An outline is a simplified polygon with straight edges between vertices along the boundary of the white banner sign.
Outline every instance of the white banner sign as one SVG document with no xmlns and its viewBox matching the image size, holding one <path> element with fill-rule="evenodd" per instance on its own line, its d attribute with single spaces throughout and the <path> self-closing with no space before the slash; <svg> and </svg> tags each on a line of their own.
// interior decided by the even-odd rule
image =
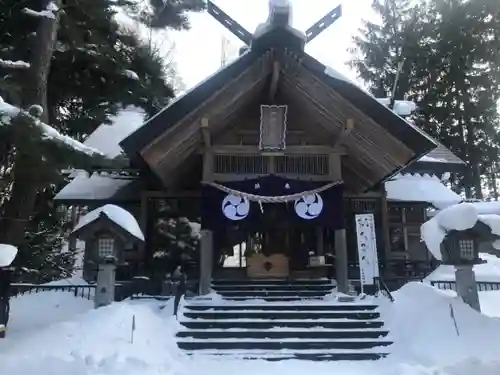
<svg viewBox="0 0 500 375">
<path fill-rule="evenodd" d="M 356 214 L 355 217 L 357 238 L 357 242 L 359 262 L 361 285 L 370 285 L 375 283 L 375 278 L 379 276 L 379 272 L 377 248 L 375 228 L 374 214 Z"/>
</svg>

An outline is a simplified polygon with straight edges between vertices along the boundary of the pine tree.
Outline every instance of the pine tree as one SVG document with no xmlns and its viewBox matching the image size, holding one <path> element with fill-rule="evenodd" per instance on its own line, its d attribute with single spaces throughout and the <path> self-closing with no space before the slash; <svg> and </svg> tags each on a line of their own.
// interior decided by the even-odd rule
<svg viewBox="0 0 500 375">
<path fill-rule="evenodd" d="M 145 2 L 126 1 L 121 4 L 127 7 L 131 15 L 148 26 L 156 29 L 167 28 L 175 30 L 182 30 L 189 29 L 190 25 L 187 15 L 188 12 L 199 12 L 206 8 L 206 2 L 203 0 L 177 0 L 173 1 L 157 0 L 148 0 Z"/>
<path fill-rule="evenodd" d="M 180 266 L 185 272 L 189 265 L 192 261 L 196 261 L 199 255 L 199 233 L 196 231 L 195 226 L 188 218 L 178 216 L 173 214 L 173 210 L 167 202 L 163 202 L 159 207 L 158 214 L 155 225 L 155 232 L 156 240 L 155 242 L 156 250 L 153 255 L 155 268 L 158 273 L 165 274 L 171 274 Z"/>
<path fill-rule="evenodd" d="M 406 98 L 416 101 L 420 109 L 417 123 L 426 131 L 437 138 L 469 164 L 464 177 L 456 181 L 458 188 L 463 189 L 468 197 L 482 198 L 482 178 L 490 172 L 498 154 L 497 114 L 496 103 L 499 98 L 498 52 L 500 45 L 498 29 L 498 11 L 491 0 L 468 1 L 454 0 L 435 0 L 415 5 L 403 0 L 376 0 L 373 8 L 381 17 L 381 24 L 366 22 L 360 36 L 355 39 L 356 47 L 352 53 L 356 55 L 351 64 L 377 94 L 388 93 L 394 82 L 398 63 L 404 58 L 404 63 L 395 95 L 396 99 Z"/>
<path fill-rule="evenodd" d="M 59 11 L 59 27 L 50 62 L 47 86 L 47 105 L 43 112 L 44 120 L 61 132 L 82 140 L 111 115 L 131 103 L 144 109 L 151 116 L 167 104 L 174 95 L 163 60 L 135 35 L 120 28 L 114 18 L 116 1 L 106 0 L 89 0 L 83 8 L 79 0 L 65 0 Z M 0 190 L 3 194 L 0 203 L 0 241 L 12 243 L 20 247 L 20 266 L 30 267 L 41 259 L 47 259 L 47 269 L 51 267 L 63 276 L 69 254 L 57 254 L 57 239 L 60 233 L 50 201 L 55 188 L 62 181 L 61 170 L 70 167 L 86 169 L 104 165 L 114 166 L 116 161 L 107 161 L 100 157 L 88 157 L 62 144 L 43 137 L 33 118 L 25 115 L 12 119 L 0 114 L 0 143 Z M 30 17 L 23 7 L 37 11 L 43 9 L 37 0 L 28 0 L 21 3 L 15 0 L 0 1 L 0 57 L 0 97 L 21 108 L 37 101 L 25 100 L 24 91 L 31 90 L 30 83 L 25 78 L 32 68 L 25 64 L 12 67 L 10 61 L 29 61 L 37 36 L 36 31 L 44 17 Z M 36 225 L 31 224 L 35 218 L 41 222 Z M 45 273 L 44 281 L 53 277 Z M 49 258 L 57 262 L 50 266 Z M 55 265 L 60 262 L 59 272 Z M 44 207 L 39 212 L 36 207 Z"/>
</svg>

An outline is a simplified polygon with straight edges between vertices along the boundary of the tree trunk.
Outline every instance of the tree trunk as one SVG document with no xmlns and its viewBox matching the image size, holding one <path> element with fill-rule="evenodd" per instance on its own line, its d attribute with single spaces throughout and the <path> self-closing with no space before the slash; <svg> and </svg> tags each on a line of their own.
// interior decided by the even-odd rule
<svg viewBox="0 0 500 375">
<path fill-rule="evenodd" d="M 31 155 L 32 150 L 22 150 L 22 146 L 16 151 L 14 182 L 11 196 L 5 208 L 4 216 L 0 222 L 0 243 L 6 243 L 18 246 L 24 242 L 26 225 L 33 211 L 39 186 L 39 182 L 43 180 L 43 171 L 33 169 L 33 159 Z M 30 59 L 30 67 L 27 72 L 26 80 L 23 87 L 22 104 L 24 108 L 37 104 L 43 108 L 43 113 L 40 119 L 45 123 L 49 123 L 47 103 L 47 84 L 59 23 L 58 12 L 55 12 L 55 18 L 41 17 L 32 47 Z M 51 2 L 59 8 L 62 0 L 45 0 L 45 9 Z"/>
</svg>

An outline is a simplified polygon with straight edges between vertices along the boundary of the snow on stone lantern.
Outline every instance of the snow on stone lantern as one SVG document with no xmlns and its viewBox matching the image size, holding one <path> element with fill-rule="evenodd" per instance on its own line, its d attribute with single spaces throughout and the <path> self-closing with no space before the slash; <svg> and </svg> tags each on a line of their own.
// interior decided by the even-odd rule
<svg viewBox="0 0 500 375">
<path fill-rule="evenodd" d="M 455 267 L 456 289 L 458 295 L 475 310 L 480 311 L 480 307 L 476 280 L 473 265 L 483 263 L 479 256 L 479 242 L 492 241 L 500 237 L 500 215 L 480 214 L 476 205 L 472 203 L 462 203 L 441 210 L 436 215 L 421 226 L 421 236 L 427 247 L 434 257 L 446 265 L 451 265 Z"/>
<path fill-rule="evenodd" d="M 92 211 L 83 216 L 72 232 L 72 236 L 76 237 L 85 241 L 90 250 L 86 252 L 86 256 L 98 265 L 97 281 L 94 302 L 96 308 L 108 305 L 114 301 L 116 267 L 123 263 L 124 255 L 124 250 L 134 244 L 144 242 L 144 236 L 135 218 L 127 211 L 120 207 L 108 204 Z"/>
</svg>

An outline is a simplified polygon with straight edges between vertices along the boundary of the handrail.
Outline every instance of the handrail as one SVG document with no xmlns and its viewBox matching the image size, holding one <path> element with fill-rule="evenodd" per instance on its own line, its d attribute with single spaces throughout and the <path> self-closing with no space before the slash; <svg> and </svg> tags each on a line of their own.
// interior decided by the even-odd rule
<svg viewBox="0 0 500 375">
<path fill-rule="evenodd" d="M 394 302 L 395 300 L 390 291 L 388 287 L 385 283 L 381 277 L 376 277 L 375 279 L 378 290 L 379 291 L 386 293 L 387 296 L 391 302 Z"/>
</svg>

